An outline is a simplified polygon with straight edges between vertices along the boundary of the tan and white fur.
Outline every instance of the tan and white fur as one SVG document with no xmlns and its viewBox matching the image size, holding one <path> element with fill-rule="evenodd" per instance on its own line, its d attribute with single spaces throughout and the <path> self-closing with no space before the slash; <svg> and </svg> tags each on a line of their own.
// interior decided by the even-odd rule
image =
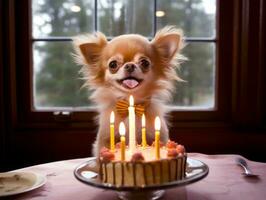
<svg viewBox="0 0 266 200">
<path fill-rule="evenodd" d="M 176 81 L 181 80 L 176 73 L 176 68 L 184 58 L 180 53 L 183 46 L 183 36 L 182 31 L 171 26 L 167 26 L 156 33 L 155 37 L 150 41 L 141 35 L 133 34 L 122 35 L 114 38 L 108 42 L 105 35 L 99 32 L 92 34 L 83 35 L 73 38 L 73 43 L 75 51 L 74 57 L 77 64 L 82 65 L 81 71 L 85 80 L 85 85 L 92 91 L 91 100 L 97 105 L 97 109 L 99 113 L 98 119 L 99 127 L 97 137 L 93 149 L 94 156 L 99 156 L 99 150 L 103 147 L 109 147 L 110 134 L 109 129 L 110 115 L 111 111 L 115 111 L 115 124 L 116 142 L 119 142 L 118 126 L 121 121 L 128 127 L 128 117 L 122 118 L 116 111 L 115 107 L 118 99 L 123 99 L 128 100 L 130 95 L 133 95 L 136 104 L 143 103 L 148 103 L 145 109 L 147 136 L 148 145 L 152 143 L 154 139 L 154 120 L 157 115 L 161 120 L 161 130 L 160 141 L 165 142 L 169 139 L 166 115 L 168 111 L 166 104 L 171 99 Z M 136 117 L 136 131 L 137 143 L 141 144 L 141 117 Z M 126 137 L 128 141 L 128 128 L 127 129 Z"/>
</svg>

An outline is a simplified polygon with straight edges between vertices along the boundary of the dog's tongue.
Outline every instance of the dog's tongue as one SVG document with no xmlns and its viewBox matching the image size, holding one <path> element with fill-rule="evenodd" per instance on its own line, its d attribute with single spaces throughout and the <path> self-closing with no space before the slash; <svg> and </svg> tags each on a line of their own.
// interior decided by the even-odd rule
<svg viewBox="0 0 266 200">
<path fill-rule="evenodd" d="M 123 85 L 124 85 L 131 89 L 135 88 L 139 83 L 139 82 L 134 79 L 127 79 L 123 81 Z"/>
</svg>

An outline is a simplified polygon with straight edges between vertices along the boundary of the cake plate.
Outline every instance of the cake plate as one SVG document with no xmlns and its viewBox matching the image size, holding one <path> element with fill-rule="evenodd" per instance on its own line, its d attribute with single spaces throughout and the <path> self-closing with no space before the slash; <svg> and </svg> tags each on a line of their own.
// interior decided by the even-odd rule
<svg viewBox="0 0 266 200">
<path fill-rule="evenodd" d="M 130 199 L 146 199 L 153 200 L 161 198 L 165 192 L 165 188 L 166 189 L 173 187 L 182 186 L 193 183 L 202 179 L 208 175 L 209 169 L 207 165 L 203 162 L 192 158 L 187 158 L 187 163 L 188 163 L 186 171 L 186 176 L 184 179 L 165 183 L 161 184 L 157 184 L 146 186 L 118 186 L 108 183 L 104 183 L 100 180 L 98 176 L 96 162 L 96 158 L 92 158 L 87 161 L 79 165 L 75 168 L 74 173 L 75 177 L 80 181 L 86 184 L 94 187 L 112 190 L 116 191 L 118 193 L 118 197 L 123 200 Z"/>
</svg>

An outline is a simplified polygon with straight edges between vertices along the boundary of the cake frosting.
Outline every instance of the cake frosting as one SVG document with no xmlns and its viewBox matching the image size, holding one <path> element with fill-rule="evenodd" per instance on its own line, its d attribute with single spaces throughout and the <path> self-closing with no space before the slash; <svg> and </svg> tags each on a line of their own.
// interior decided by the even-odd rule
<svg viewBox="0 0 266 200">
<path fill-rule="evenodd" d="M 109 183 L 113 185 L 120 186 L 145 186 L 164 183 L 182 179 L 185 177 L 186 165 L 186 160 L 187 158 L 184 146 L 178 144 L 172 141 L 168 141 L 166 145 L 162 145 L 160 148 L 160 157 L 158 160 L 155 156 L 155 149 L 153 145 L 144 147 L 138 146 L 135 152 L 131 152 L 127 147 L 126 150 L 125 160 L 121 162 L 121 153 L 120 146 L 121 145 L 117 144 L 114 152 L 111 152 L 108 148 L 103 148 L 100 153 L 100 156 L 98 160 L 99 166 L 99 172 L 100 178 L 103 183 Z"/>
</svg>

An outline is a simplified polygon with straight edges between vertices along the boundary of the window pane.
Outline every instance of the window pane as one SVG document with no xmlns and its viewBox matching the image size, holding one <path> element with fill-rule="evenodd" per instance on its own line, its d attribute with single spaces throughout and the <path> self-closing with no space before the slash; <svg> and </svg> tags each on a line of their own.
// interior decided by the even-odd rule
<svg viewBox="0 0 266 200">
<path fill-rule="evenodd" d="M 157 11 L 156 16 L 157 14 L 157 24 L 158 28 L 164 27 L 166 25 L 175 25 L 178 27 L 183 29 L 187 37 L 211 37 L 215 36 L 216 0 L 158 0 Z"/>
<path fill-rule="evenodd" d="M 179 76 L 187 82 L 177 82 L 177 88 L 176 93 L 174 99 L 174 105 L 184 107 L 195 108 L 213 108 L 215 100 L 215 43 L 189 43 L 184 50 L 184 54 L 189 60 L 185 62 L 182 66 L 178 71 Z"/>
<path fill-rule="evenodd" d="M 36 38 L 40 37 L 53 36 L 70 36 L 82 33 L 83 32 L 89 32 L 93 31 L 93 18 L 94 0 L 32 0 L 32 7 L 33 25 L 32 23 L 33 36 Z"/>
<path fill-rule="evenodd" d="M 72 50 L 72 46 L 70 42 L 35 42 L 33 48 L 34 46 L 34 107 L 37 109 L 43 109 L 53 107 L 72 107 L 87 106 L 89 105 L 88 96 L 88 92 L 86 88 L 81 88 L 84 81 L 80 80 L 80 77 L 78 73 L 80 67 L 75 64 L 71 55 Z"/>
<path fill-rule="evenodd" d="M 98 20 L 99 30 L 106 34 L 106 35 L 110 37 L 128 33 L 136 33 L 141 34 L 145 36 L 152 36 L 153 32 L 153 27 L 154 5 L 153 7 L 154 0 L 98 0 Z"/>
<path fill-rule="evenodd" d="M 36 109 L 46 109 L 58 107 L 86 107 L 91 105 L 88 99 L 89 94 L 86 88 L 81 87 L 84 82 L 80 78 L 78 72 L 80 67 L 75 64 L 70 54 L 73 51 L 70 42 L 54 42 L 34 42 L 33 46 L 34 54 L 34 75 L 33 79 L 34 87 L 34 105 Z M 187 45 L 183 53 L 189 58 L 178 72 L 181 78 L 188 82 L 177 82 L 177 91 L 174 97 L 173 105 L 179 108 L 197 108 L 204 109 L 213 108 L 215 103 L 215 43 L 198 43 L 194 42 Z M 90 32 L 94 30 L 94 0 L 32 0 L 33 4 L 33 31 L 35 37 L 60 36 L 69 36 L 79 34 L 85 32 Z M 98 0 L 97 9 L 97 15 L 98 29 L 110 37 L 122 34 L 131 33 L 138 33 L 148 37 L 152 37 L 153 33 L 154 0 L 147 0 L 143 1 L 139 0 Z M 166 25 L 176 25 L 184 30 L 186 37 L 211 37 L 215 35 L 216 0 L 157 0 L 157 13 L 157 27 L 158 29 Z"/>
<path fill-rule="evenodd" d="M 79 68 L 74 62 L 69 52 L 72 52 L 71 44 L 66 42 L 36 42 L 34 45 L 34 105 L 36 109 L 43 109 L 53 107 L 79 107 L 91 105 L 88 99 L 89 94 L 86 88 L 81 88 L 83 82 L 78 74 Z M 179 76 L 188 82 L 181 82 L 177 83 L 177 88 L 173 103 L 176 106 L 187 107 L 214 108 L 215 96 L 215 45 L 212 43 L 189 43 L 184 50 L 184 55 L 190 59 L 184 63 L 178 72 Z"/>
</svg>

